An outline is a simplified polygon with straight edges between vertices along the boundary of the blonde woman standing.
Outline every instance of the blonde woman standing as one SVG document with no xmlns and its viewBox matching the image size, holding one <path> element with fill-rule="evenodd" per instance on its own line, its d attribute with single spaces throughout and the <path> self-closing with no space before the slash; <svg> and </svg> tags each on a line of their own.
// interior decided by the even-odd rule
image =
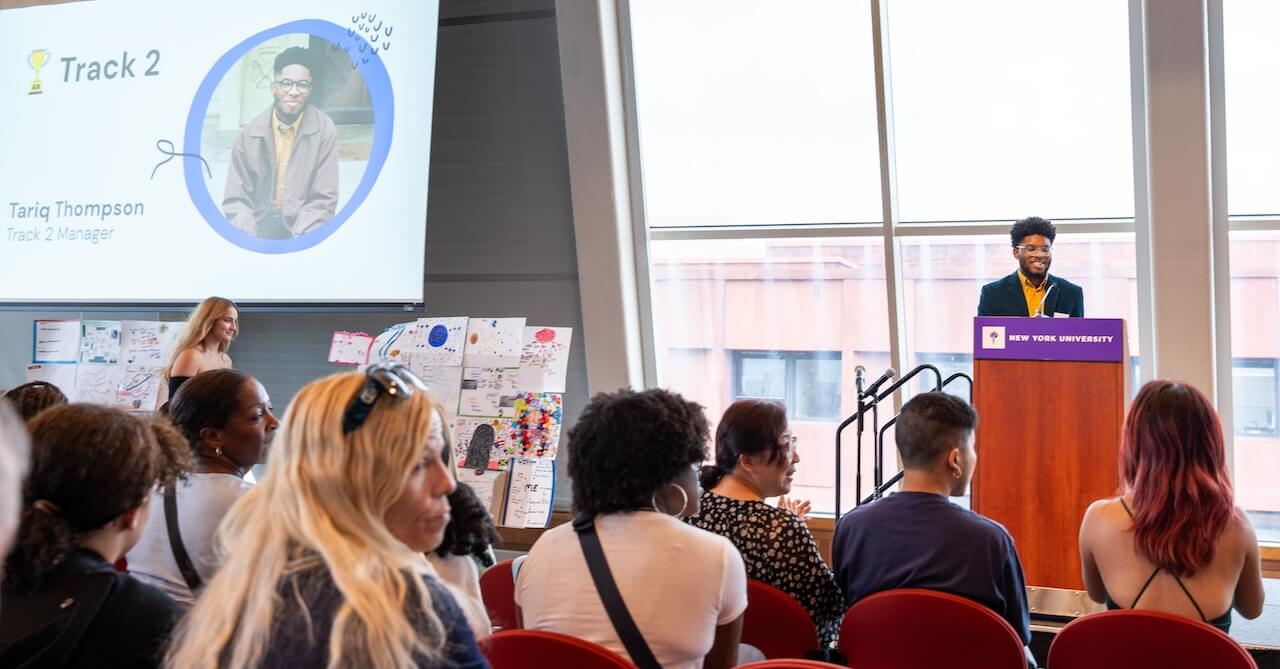
<svg viewBox="0 0 1280 669">
<path fill-rule="evenodd" d="M 445 465 L 439 440 L 429 439 L 435 417 L 425 386 L 404 366 L 392 363 L 371 366 L 365 374 L 338 374 L 307 384 L 291 402 L 268 460 L 267 473 L 257 485 L 231 508 L 219 531 L 225 560 L 171 640 L 167 666 L 183 669 L 202 667 L 228 669 L 265 666 L 368 667 L 383 669 L 414 667 L 473 669 L 487 667 L 459 606 L 438 581 L 427 575 L 421 554 L 438 546 L 450 518 L 448 498 L 455 484 Z"/>
<path fill-rule="evenodd" d="M 166 370 L 168 397 L 172 397 L 185 381 L 203 371 L 232 368 L 232 361 L 227 352 L 238 331 L 238 309 L 233 301 L 220 297 L 209 297 L 204 300 L 191 315 L 184 330 L 175 344 L 173 356 Z"/>
</svg>

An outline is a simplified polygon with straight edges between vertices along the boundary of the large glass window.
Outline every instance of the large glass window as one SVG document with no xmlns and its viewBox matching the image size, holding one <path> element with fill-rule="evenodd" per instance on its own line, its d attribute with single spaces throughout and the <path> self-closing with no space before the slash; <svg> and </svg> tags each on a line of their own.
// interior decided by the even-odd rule
<svg viewBox="0 0 1280 669">
<path fill-rule="evenodd" d="M 1133 217 L 1134 205 L 1127 3 L 1110 0 L 986 0 L 977 3 L 948 0 L 892 0 L 887 4 L 900 216 L 903 221 L 1012 220 L 1035 214 L 1051 219 Z"/>
<path fill-rule="evenodd" d="M 882 219 L 869 3 L 838 0 L 631 0 L 630 4 L 638 124 L 647 222 L 652 227 L 873 222 Z"/>
<path fill-rule="evenodd" d="M 834 509 L 834 438 L 836 425 L 856 407 L 853 367 L 864 364 L 873 378 L 889 366 L 889 355 L 883 245 L 878 237 L 812 240 L 786 239 L 654 241 L 650 246 L 654 325 L 659 383 L 703 404 L 713 425 L 730 402 L 743 397 L 774 399 L 787 405 L 791 430 L 800 438 L 801 458 L 807 463 L 798 469 L 794 495 L 811 500 L 819 512 Z M 852 506 L 856 460 L 851 447 L 844 450 L 842 507 Z M 870 481 L 871 440 L 867 436 L 864 466 Z M 853 444 L 854 433 L 848 432 L 846 444 Z"/>
<path fill-rule="evenodd" d="M 1280 68 L 1280 42 L 1275 39 L 1274 29 L 1280 25 L 1280 3 L 1252 0 L 1223 0 L 1223 13 L 1226 128 L 1227 137 L 1228 209 L 1232 215 L 1280 215 L 1280 190 L 1275 187 L 1280 181 L 1280 119 L 1274 112 L 1280 105 L 1280 87 L 1272 85 Z"/>
</svg>

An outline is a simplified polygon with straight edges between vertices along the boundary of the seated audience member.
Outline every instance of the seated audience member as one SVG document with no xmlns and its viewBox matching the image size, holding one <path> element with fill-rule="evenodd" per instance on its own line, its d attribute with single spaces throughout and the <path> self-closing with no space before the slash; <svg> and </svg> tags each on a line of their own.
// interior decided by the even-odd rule
<svg viewBox="0 0 1280 669">
<path fill-rule="evenodd" d="M 244 477 L 261 460 L 278 427 L 265 388 L 251 376 L 238 370 L 222 369 L 199 373 L 180 388 L 169 406 L 169 419 L 186 437 L 194 457 L 196 471 L 173 489 L 172 503 L 159 490 L 152 493 L 151 505 L 155 512 L 148 518 L 141 539 L 127 555 L 129 571 L 140 579 L 162 589 L 182 605 L 191 606 L 195 592 L 212 578 L 220 562 L 214 552 L 214 535 L 227 510 L 253 487 Z"/>
<path fill-rule="evenodd" d="M 489 511 L 471 488 L 459 482 L 448 498 L 450 509 L 450 520 L 444 531 L 441 543 L 435 550 L 427 553 L 426 558 L 441 581 L 450 586 L 478 638 L 493 632 L 483 599 L 479 583 L 480 568 L 488 568 L 496 562 L 491 546 L 500 539 Z M 453 477 L 457 479 L 447 414 L 443 406 L 437 402 L 430 437 L 441 445 L 441 452 Z"/>
<path fill-rule="evenodd" d="M 317 380 L 303 387 L 290 403 L 261 481 L 228 512 L 219 534 L 225 560 L 176 631 L 170 646 L 168 666 L 180 669 L 195 667 L 369 667 L 383 669 L 418 667 L 470 669 L 487 666 L 457 603 L 435 578 L 427 575 L 422 553 L 436 549 L 449 518 L 447 496 L 455 488 L 436 441 L 428 439 L 433 419 L 432 402 L 420 380 L 400 364 L 377 364 L 362 373 L 344 373 Z"/>
<path fill-rule="evenodd" d="M 208 370 L 230 368 L 234 365 L 227 351 L 238 333 L 238 308 L 230 299 L 219 297 L 209 297 L 202 301 L 191 315 L 175 344 L 173 355 L 163 376 L 167 381 L 162 399 L 173 397 L 180 386 L 193 376 Z"/>
<path fill-rule="evenodd" d="M 1193 387 L 1159 379 L 1146 384 L 1132 402 L 1123 431 L 1120 462 L 1123 496 L 1096 501 L 1088 509 L 1081 525 L 1079 539 L 1083 577 L 1090 597 L 1111 607 L 1162 611 L 1198 620 L 1228 631 L 1233 607 L 1247 618 L 1255 618 L 1263 612 L 1264 595 L 1257 538 L 1244 512 L 1234 506 L 1221 425 L 1208 399 Z"/>
<path fill-rule="evenodd" d="M 15 387 L 4 393 L 3 397 L 8 400 L 16 409 L 24 422 L 29 422 L 40 412 L 50 407 L 68 403 L 68 397 L 56 386 L 47 382 L 33 381 Z"/>
<path fill-rule="evenodd" d="M 853 510 L 839 520 L 833 542 L 833 561 L 837 580 L 849 605 L 877 592 L 902 588 L 922 588 L 950 593 L 981 603 L 1005 619 L 1026 645 L 1031 640 L 1023 570 L 1012 538 L 1001 525 L 951 502 L 948 497 L 963 494 L 971 479 L 976 463 L 973 435 L 979 417 L 966 401 L 940 391 L 918 394 L 904 405 L 895 425 L 895 439 L 906 474 L 899 492 Z"/>
<path fill-rule="evenodd" d="M 15 411 L 0 401 L 0 557 L 8 555 L 12 539 L 17 526 L 22 503 L 22 484 L 27 472 L 30 456 L 29 438 L 23 422 Z"/>
<path fill-rule="evenodd" d="M 578 519 L 545 532 L 531 550 L 518 573 L 516 585 L 517 615 L 525 629 L 556 631 L 600 644 L 643 667 L 647 665 L 627 651 L 596 589 L 576 527 L 594 526 L 610 575 L 648 650 L 663 668 L 721 668 L 735 665 L 746 601 L 746 578 L 742 559 L 728 539 L 684 524 L 679 518 L 699 510 L 696 470 L 706 456 L 707 424 L 700 406 L 666 390 L 621 391 L 592 398 L 568 435 L 568 464 Z"/>
<path fill-rule="evenodd" d="M 112 563 L 125 554 L 139 536 L 150 509 L 149 492 L 159 484 L 169 485 L 190 466 L 190 453 L 180 435 L 166 424 L 148 422 L 114 409 L 84 404 L 73 404 L 50 408 L 31 422 L 32 468 L 23 490 L 23 511 L 17 544 L 6 560 L 0 621 L 0 667 L 159 667 L 168 634 L 181 615 L 181 608 L 163 592 L 113 568 Z"/>
<path fill-rule="evenodd" d="M 823 646 L 834 640 L 845 608 L 840 590 L 800 513 L 806 509 L 807 503 L 790 504 L 782 497 L 778 509 L 765 503 L 766 498 L 788 495 L 799 458 L 795 436 L 789 431 L 785 409 L 774 401 L 742 400 L 733 403 L 722 416 L 715 434 L 715 464 L 702 467 L 701 511 L 687 519 L 690 524 L 728 538 L 737 547 L 745 563 L 747 576 L 781 589 L 796 599 L 809 613 L 819 631 Z"/>
</svg>

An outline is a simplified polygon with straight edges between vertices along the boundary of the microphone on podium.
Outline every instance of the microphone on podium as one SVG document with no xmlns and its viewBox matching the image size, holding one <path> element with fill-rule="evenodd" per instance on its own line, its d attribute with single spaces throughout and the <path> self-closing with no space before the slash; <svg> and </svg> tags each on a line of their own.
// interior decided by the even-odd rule
<svg viewBox="0 0 1280 669">
<path fill-rule="evenodd" d="M 1046 317 L 1044 311 L 1047 300 L 1053 289 L 1055 284 L 1050 284 L 1047 288 L 1043 297 L 1042 298 L 1036 313 L 1034 316 L 1041 318 Z"/>
<path fill-rule="evenodd" d="M 892 379 L 896 376 L 896 372 L 893 368 L 889 368 L 869 387 L 865 391 L 864 396 L 869 396 L 873 397 L 882 385 Z"/>
<path fill-rule="evenodd" d="M 864 397 L 865 377 L 866 368 L 861 365 L 857 365 L 854 370 L 855 374 L 855 385 L 858 398 Z"/>
</svg>

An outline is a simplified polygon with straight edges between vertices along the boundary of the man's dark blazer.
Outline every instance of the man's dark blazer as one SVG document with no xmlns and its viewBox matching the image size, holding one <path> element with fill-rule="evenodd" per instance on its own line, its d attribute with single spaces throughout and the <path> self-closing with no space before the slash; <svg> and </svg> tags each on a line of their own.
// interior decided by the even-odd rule
<svg viewBox="0 0 1280 669">
<path fill-rule="evenodd" d="M 1016 271 L 1010 275 L 983 286 L 978 307 L 978 316 L 1028 316 L 1026 299 L 1018 272 Z M 1059 313 L 1065 313 L 1072 317 L 1084 317 L 1084 302 L 1083 291 L 1081 287 L 1067 280 L 1051 274 L 1048 281 L 1052 287 L 1045 300 L 1043 314 L 1051 317 Z"/>
</svg>

